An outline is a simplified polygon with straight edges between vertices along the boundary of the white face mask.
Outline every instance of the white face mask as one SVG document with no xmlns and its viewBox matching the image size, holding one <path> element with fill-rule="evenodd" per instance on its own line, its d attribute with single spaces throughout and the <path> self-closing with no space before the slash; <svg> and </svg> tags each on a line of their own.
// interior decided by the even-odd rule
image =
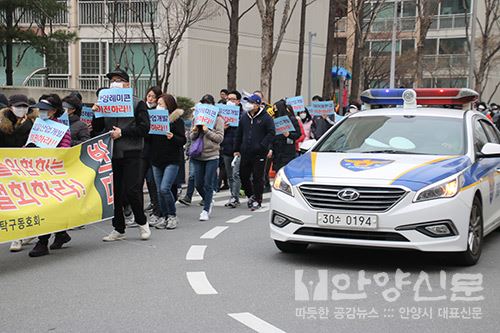
<svg viewBox="0 0 500 333">
<path fill-rule="evenodd" d="M 124 84 L 126 83 L 123 82 L 111 82 L 110 87 L 111 88 L 124 88 Z"/>
<path fill-rule="evenodd" d="M 157 103 L 153 103 L 147 102 L 146 101 L 148 108 L 155 108 L 157 105 Z"/>
<path fill-rule="evenodd" d="M 302 120 L 305 120 L 307 118 L 307 114 L 305 113 L 300 113 L 299 116 Z"/>
<path fill-rule="evenodd" d="M 237 104 L 231 101 L 229 101 L 225 104 L 232 106 L 236 106 Z"/>
<path fill-rule="evenodd" d="M 250 103 L 244 103 L 242 106 L 244 111 L 249 112 L 250 112 L 254 109 L 254 105 Z"/>
<path fill-rule="evenodd" d="M 12 111 L 16 117 L 20 118 L 24 117 L 27 113 L 28 111 L 28 107 L 18 107 L 12 106 Z"/>
<path fill-rule="evenodd" d="M 162 106 L 157 106 L 156 109 L 159 110 L 166 110 L 166 108 Z"/>
<path fill-rule="evenodd" d="M 43 120 L 45 120 L 49 119 L 48 112 L 47 110 L 40 110 L 39 113 L 39 118 Z"/>
</svg>

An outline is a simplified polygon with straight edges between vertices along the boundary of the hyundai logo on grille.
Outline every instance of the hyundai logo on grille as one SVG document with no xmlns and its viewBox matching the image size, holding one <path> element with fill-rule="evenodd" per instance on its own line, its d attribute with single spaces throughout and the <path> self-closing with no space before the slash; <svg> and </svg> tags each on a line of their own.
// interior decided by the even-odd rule
<svg viewBox="0 0 500 333">
<path fill-rule="evenodd" d="M 356 200 L 360 197 L 360 193 L 354 189 L 350 188 L 347 188 L 340 190 L 337 195 L 339 199 L 343 200 L 344 201 L 352 201 Z"/>
</svg>

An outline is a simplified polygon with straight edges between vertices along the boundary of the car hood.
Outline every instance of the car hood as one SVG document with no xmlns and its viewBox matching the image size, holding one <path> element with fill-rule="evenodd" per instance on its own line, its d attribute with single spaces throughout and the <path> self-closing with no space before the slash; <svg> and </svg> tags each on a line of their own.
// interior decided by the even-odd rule
<svg viewBox="0 0 500 333">
<path fill-rule="evenodd" d="M 351 185 L 362 185 L 385 186 L 390 185 L 403 186 L 416 191 L 426 186 L 439 181 L 463 170 L 472 164 L 468 156 L 409 155 L 405 154 L 358 154 L 309 152 L 290 162 L 284 169 L 286 175 L 293 186 L 305 182 L 318 182 L 328 184 Z"/>
</svg>

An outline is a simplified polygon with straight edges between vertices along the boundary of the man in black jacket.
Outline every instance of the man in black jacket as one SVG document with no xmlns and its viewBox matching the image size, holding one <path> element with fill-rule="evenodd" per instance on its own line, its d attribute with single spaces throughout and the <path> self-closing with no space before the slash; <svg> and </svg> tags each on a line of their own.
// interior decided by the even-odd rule
<svg viewBox="0 0 500 333">
<path fill-rule="evenodd" d="M 141 152 L 144 147 L 144 137 L 149 133 L 150 123 L 146 102 L 134 98 L 134 117 L 122 118 L 110 117 L 93 123 L 94 130 L 98 132 L 102 129 L 110 132 L 113 140 L 113 154 L 112 161 L 113 171 L 114 205 L 113 231 L 102 240 L 109 242 L 125 239 L 125 219 L 123 211 L 123 202 L 126 196 L 134 214 L 135 222 L 139 225 L 140 239 L 148 240 L 151 234 L 144 210 L 141 170 Z M 110 88 L 126 88 L 130 87 L 128 74 L 118 67 L 106 75 L 110 81 Z"/>
<path fill-rule="evenodd" d="M 240 177 L 243 188 L 248 198 L 248 206 L 252 211 L 261 208 L 264 183 L 263 173 L 264 175 L 266 157 L 274 140 L 275 132 L 275 128 L 273 119 L 264 109 L 261 105 L 261 98 L 256 94 L 244 98 L 243 110 L 248 111 L 241 117 L 235 141 L 234 156 L 241 156 L 240 169 Z"/>
</svg>

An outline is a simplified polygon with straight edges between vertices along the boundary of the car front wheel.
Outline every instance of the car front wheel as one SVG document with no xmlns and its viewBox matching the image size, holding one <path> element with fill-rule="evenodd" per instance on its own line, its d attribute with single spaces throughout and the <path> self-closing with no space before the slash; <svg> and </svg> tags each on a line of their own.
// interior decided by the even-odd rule
<svg viewBox="0 0 500 333">
<path fill-rule="evenodd" d="M 303 243 L 283 242 L 275 240 L 274 239 L 275 244 L 279 250 L 285 253 L 299 253 L 304 252 L 307 248 L 309 244 L 307 243 Z"/>
<path fill-rule="evenodd" d="M 475 265 L 478 261 L 480 257 L 482 249 L 483 235 L 483 229 L 482 206 L 481 202 L 478 197 L 475 197 L 471 208 L 467 240 L 467 250 L 463 252 L 457 253 L 457 263 L 461 265 L 468 266 Z"/>
</svg>

